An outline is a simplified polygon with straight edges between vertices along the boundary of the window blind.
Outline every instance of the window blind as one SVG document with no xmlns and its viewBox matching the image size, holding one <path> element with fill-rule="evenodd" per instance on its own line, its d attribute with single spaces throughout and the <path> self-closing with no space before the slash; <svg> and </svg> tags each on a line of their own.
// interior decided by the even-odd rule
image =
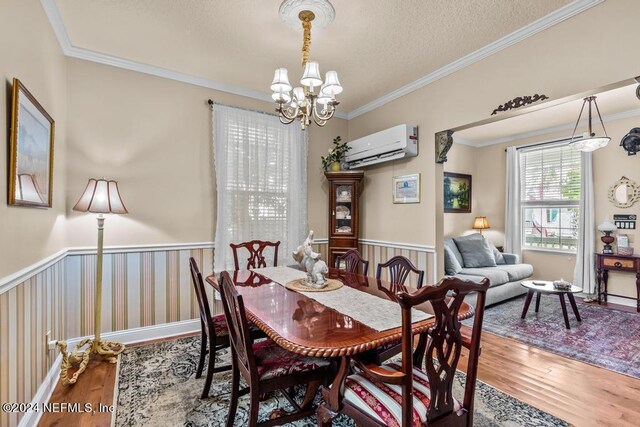
<svg viewBox="0 0 640 427">
<path fill-rule="evenodd" d="M 520 152 L 521 196 L 523 247 L 530 248 L 569 251 L 575 251 L 577 246 L 581 173 L 581 154 L 567 143 L 538 147 Z"/>
</svg>

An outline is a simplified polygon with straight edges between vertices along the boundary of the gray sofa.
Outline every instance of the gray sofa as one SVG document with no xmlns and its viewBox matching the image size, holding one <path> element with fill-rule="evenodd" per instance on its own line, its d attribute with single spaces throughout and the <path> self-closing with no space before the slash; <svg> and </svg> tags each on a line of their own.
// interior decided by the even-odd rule
<svg viewBox="0 0 640 427">
<path fill-rule="evenodd" d="M 466 268 L 463 256 L 452 237 L 444 240 L 445 252 L 445 268 L 447 275 L 466 280 L 479 281 L 486 276 L 490 281 L 490 287 L 487 293 L 486 306 L 491 305 L 526 293 L 526 289 L 520 285 L 521 281 L 533 276 L 533 267 L 529 264 L 520 263 L 518 255 L 502 253 L 500 258 L 499 251 L 487 240 L 495 255 L 496 266 Z M 464 240 L 473 239 L 484 239 L 480 234 L 469 236 L 465 236 Z M 450 259 L 453 255 L 455 260 Z"/>
</svg>

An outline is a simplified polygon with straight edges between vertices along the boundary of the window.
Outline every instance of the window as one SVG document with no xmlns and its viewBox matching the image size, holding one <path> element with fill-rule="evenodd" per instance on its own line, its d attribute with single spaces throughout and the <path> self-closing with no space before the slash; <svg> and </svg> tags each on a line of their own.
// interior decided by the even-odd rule
<svg viewBox="0 0 640 427">
<path fill-rule="evenodd" d="M 520 150 L 521 197 L 523 248 L 528 249 L 558 250 L 572 252 L 576 251 L 578 240 L 578 227 L 581 173 L 581 153 L 566 143 L 558 143 L 527 149 Z"/>
<path fill-rule="evenodd" d="M 229 249 L 229 243 L 238 243 L 253 240 L 280 241 L 278 263 L 289 263 L 290 254 L 304 238 L 307 232 L 307 187 L 306 182 L 307 138 L 298 126 L 288 126 L 281 124 L 275 115 L 218 105 L 213 106 L 213 123 L 217 202 L 217 210 L 214 261 L 216 271 L 228 270 L 234 267 L 232 253 Z M 274 251 L 266 251 L 267 265 L 272 263 Z"/>
</svg>

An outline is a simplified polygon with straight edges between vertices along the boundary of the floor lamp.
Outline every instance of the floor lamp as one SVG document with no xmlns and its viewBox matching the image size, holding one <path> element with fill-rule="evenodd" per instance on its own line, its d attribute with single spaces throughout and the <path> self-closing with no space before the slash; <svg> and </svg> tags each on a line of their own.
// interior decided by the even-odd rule
<svg viewBox="0 0 640 427">
<path fill-rule="evenodd" d="M 97 261 L 96 270 L 96 287 L 94 309 L 94 337 L 85 339 L 78 343 L 71 354 L 67 354 L 67 345 L 65 341 L 59 341 L 57 344 L 62 354 L 61 379 L 63 385 L 74 384 L 80 374 L 86 370 L 91 354 L 107 356 L 110 363 L 115 363 L 119 354 L 124 350 L 125 346 L 121 343 L 106 341 L 100 339 L 102 290 L 103 244 L 104 213 L 124 214 L 128 213 L 120 196 L 117 182 L 91 178 L 79 200 L 73 208 L 73 211 L 97 213 L 98 231 Z M 78 370 L 69 378 L 68 369 L 79 362 Z M 79 350 L 86 346 L 85 350 Z"/>
</svg>

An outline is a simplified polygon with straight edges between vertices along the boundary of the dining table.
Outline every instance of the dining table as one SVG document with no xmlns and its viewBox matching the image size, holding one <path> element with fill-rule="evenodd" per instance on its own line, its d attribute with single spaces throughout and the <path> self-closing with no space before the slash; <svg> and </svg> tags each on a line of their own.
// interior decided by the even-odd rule
<svg viewBox="0 0 640 427">
<path fill-rule="evenodd" d="M 324 409 L 336 413 L 340 408 L 342 387 L 350 370 L 352 357 L 362 355 L 375 349 L 402 340 L 400 306 L 396 304 L 396 294 L 401 291 L 412 292 L 417 289 L 363 275 L 331 268 L 325 277 L 340 281 L 344 288 L 336 305 L 319 292 L 300 292 L 287 288 L 281 280 L 273 280 L 283 273 L 294 273 L 295 268 L 285 266 L 229 272 L 239 293 L 243 299 L 247 317 L 271 339 L 286 350 L 308 356 L 335 358 L 337 371 L 329 389 L 323 389 Z M 412 330 L 415 336 L 427 331 L 436 323 L 430 302 L 419 305 L 412 315 Z M 459 311 L 459 321 L 473 316 L 474 312 L 472 305 L 463 303 Z M 212 274 L 205 279 L 214 289 L 219 290 L 218 276 Z M 377 307 L 378 303 L 387 304 L 383 310 Z M 359 307 L 358 303 L 376 308 Z M 300 276 L 306 274 L 298 269 Z"/>
</svg>

